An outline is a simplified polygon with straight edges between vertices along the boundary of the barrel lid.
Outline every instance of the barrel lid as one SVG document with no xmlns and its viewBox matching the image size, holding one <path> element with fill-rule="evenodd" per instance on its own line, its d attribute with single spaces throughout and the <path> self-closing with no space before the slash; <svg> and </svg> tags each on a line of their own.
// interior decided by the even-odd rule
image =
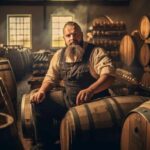
<svg viewBox="0 0 150 150">
<path fill-rule="evenodd" d="M 140 23 L 140 34 L 142 39 L 145 39 L 149 37 L 150 31 L 150 19 L 148 18 L 150 18 L 147 14 L 147 17 L 146 15 L 142 17 Z"/>
<path fill-rule="evenodd" d="M 150 49 L 148 44 L 144 43 L 141 48 L 140 51 L 140 57 L 139 55 L 140 62 L 142 66 L 147 66 L 149 64 L 150 60 Z"/>
<path fill-rule="evenodd" d="M 130 66 L 132 64 L 135 57 L 135 45 L 133 40 L 131 36 L 129 35 L 125 35 L 122 39 L 120 43 L 120 53 L 121 61 L 128 66 Z"/>
</svg>

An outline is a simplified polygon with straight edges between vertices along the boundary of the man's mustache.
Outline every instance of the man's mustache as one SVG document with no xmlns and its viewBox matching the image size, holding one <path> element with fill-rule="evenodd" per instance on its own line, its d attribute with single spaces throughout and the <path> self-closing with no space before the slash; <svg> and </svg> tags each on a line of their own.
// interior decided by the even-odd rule
<svg viewBox="0 0 150 150">
<path fill-rule="evenodd" d="M 80 41 L 80 42 L 76 40 L 72 41 L 69 45 L 69 46 L 74 45 L 80 45 L 78 46 L 83 47 L 83 41 Z"/>
<path fill-rule="evenodd" d="M 79 58 L 83 55 L 83 51 L 84 52 L 82 47 L 80 45 L 72 43 L 72 44 L 67 47 L 65 51 L 65 55 L 66 57 L 70 57 L 72 60 L 74 57 L 75 55 L 78 59 Z"/>
</svg>

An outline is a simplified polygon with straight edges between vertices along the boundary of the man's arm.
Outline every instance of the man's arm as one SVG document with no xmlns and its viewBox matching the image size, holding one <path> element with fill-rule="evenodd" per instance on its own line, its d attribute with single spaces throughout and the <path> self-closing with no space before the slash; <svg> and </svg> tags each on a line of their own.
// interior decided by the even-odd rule
<svg viewBox="0 0 150 150">
<path fill-rule="evenodd" d="M 39 103 L 43 101 L 45 97 L 45 93 L 49 90 L 52 89 L 53 85 L 53 84 L 48 82 L 44 82 L 44 84 L 43 82 L 39 90 L 35 93 L 33 95 L 31 99 L 31 102 Z"/>
<path fill-rule="evenodd" d="M 110 86 L 113 82 L 114 81 L 114 77 L 106 74 L 103 75 L 99 77 L 101 78 L 98 78 L 98 80 L 85 89 L 80 91 L 78 94 L 76 99 L 76 103 L 77 105 L 90 101 L 94 94 L 96 94 L 103 91 L 104 90 L 110 87 Z"/>
<path fill-rule="evenodd" d="M 93 50 L 91 54 L 89 64 L 91 75 L 97 79 L 95 82 L 85 89 L 81 90 L 78 94 L 76 98 L 76 105 L 81 104 L 85 102 L 90 101 L 94 94 L 96 94 L 103 91 L 103 90 L 108 89 L 113 82 L 114 81 L 114 77 L 111 75 L 114 75 L 114 72 L 115 70 L 111 60 L 107 55 L 107 53 L 101 48 L 98 47 L 94 49 Z"/>
<path fill-rule="evenodd" d="M 34 93 L 31 99 L 31 102 L 39 103 L 43 101 L 45 97 L 45 93 L 49 90 L 51 90 L 55 84 L 59 81 L 59 74 L 60 76 L 59 71 L 60 70 L 59 67 L 60 51 L 60 50 L 56 52 L 52 58 L 50 64 L 49 68 L 45 77 L 40 88 L 39 89 L 36 93 Z"/>
</svg>

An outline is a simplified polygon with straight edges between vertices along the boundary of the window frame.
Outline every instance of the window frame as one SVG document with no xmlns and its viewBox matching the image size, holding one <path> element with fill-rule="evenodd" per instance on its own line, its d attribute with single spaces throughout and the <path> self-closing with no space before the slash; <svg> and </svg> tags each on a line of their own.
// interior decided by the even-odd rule
<svg viewBox="0 0 150 150">
<path fill-rule="evenodd" d="M 33 49 L 32 48 L 32 14 L 7 14 L 7 45 L 11 45 L 9 44 L 10 42 L 10 32 L 9 28 L 10 30 L 9 26 L 10 26 L 9 22 L 9 18 L 12 17 L 29 17 L 30 19 L 30 41 L 29 39 L 30 43 L 30 47 L 26 47 L 29 48 Z M 24 48 L 24 45 L 23 46 Z"/>
</svg>

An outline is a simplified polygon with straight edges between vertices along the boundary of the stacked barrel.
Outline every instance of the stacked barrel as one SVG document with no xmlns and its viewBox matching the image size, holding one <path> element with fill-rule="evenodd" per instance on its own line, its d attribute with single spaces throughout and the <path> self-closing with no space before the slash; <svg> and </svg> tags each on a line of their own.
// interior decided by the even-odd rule
<svg viewBox="0 0 150 150">
<path fill-rule="evenodd" d="M 8 87 L 5 83 L 4 81 L 6 81 L 6 83 L 8 83 L 6 80 L 7 78 L 8 77 L 9 81 L 11 81 L 10 75 L 9 77 L 6 72 L 8 71 L 8 74 L 9 76 L 10 74 L 9 72 L 12 70 L 7 70 L 6 68 L 3 68 L 5 71 L 6 78 L 0 77 L 0 145 L 2 149 L 23 149 L 22 146 L 18 133 L 17 126 L 17 119 L 16 115 L 17 111 L 16 103 L 16 99 L 11 99 L 15 97 L 11 97 L 10 93 L 8 93 Z M 15 88 L 15 84 L 13 87 L 11 84 L 12 82 L 9 83 L 12 89 L 12 90 L 16 90 Z M 6 67 L 5 65 L 4 67 Z M 14 94 L 16 94 L 15 92 Z"/>
<path fill-rule="evenodd" d="M 13 108 L 15 111 L 17 115 L 17 88 L 16 81 L 20 80 L 29 70 L 29 68 L 31 65 L 30 50 L 28 49 L 23 48 L 16 46 L 8 46 L 4 45 L 6 46 L 1 46 L 0 51 L 1 56 L 0 59 L 0 76 L 4 82 L 5 86 L 6 84 L 6 89 L 11 100 L 13 105 Z M 7 98 L 8 100 L 8 95 Z"/>
<path fill-rule="evenodd" d="M 27 82 L 31 85 L 31 89 L 33 89 L 38 88 L 43 80 L 44 77 L 47 72 L 50 62 L 51 59 L 53 55 L 49 50 L 40 50 L 37 52 L 35 52 L 31 55 L 33 55 L 33 59 L 32 72 L 32 76 L 30 80 Z"/>
<path fill-rule="evenodd" d="M 125 34 L 127 33 L 126 28 L 126 26 L 124 22 L 122 21 L 116 21 L 112 22 L 111 20 L 103 20 L 100 18 L 96 19 L 94 19 L 92 25 L 92 29 L 91 27 L 90 32 L 87 33 L 88 38 L 87 40 L 92 43 L 96 45 L 97 46 L 101 47 L 105 49 L 112 59 L 114 63 L 114 65 L 118 67 L 120 65 L 119 61 L 119 49 L 120 41 Z"/>
<path fill-rule="evenodd" d="M 32 62 L 32 58 L 31 51 L 29 48 L 26 48 L 18 46 L 11 46 L 5 45 L 1 47 L 0 50 L 1 55 L 3 58 L 7 58 L 9 61 L 12 67 L 12 69 L 14 73 L 16 81 L 18 81 L 22 79 L 29 71 L 31 71 Z"/>
<path fill-rule="evenodd" d="M 138 107 L 129 112 L 125 120 L 122 128 L 121 141 L 121 150 L 149 150 L 150 148 L 150 142 L 149 144 L 150 138 L 150 123 L 149 125 L 150 119 L 150 101 L 147 101 Z M 141 18 L 141 20 L 139 24 L 139 30 L 134 31 L 132 34 L 134 37 L 133 45 L 135 46 L 135 53 L 129 53 L 128 56 L 130 56 L 130 59 L 132 63 L 128 63 L 129 66 L 135 63 L 137 67 L 142 68 L 142 73 L 141 77 L 139 81 L 140 85 L 144 88 L 145 91 L 150 92 L 150 19 L 149 15 L 146 15 Z M 135 57 L 131 56 L 134 54 Z M 126 64 L 125 62 L 127 61 L 124 61 L 125 65 Z"/>
<path fill-rule="evenodd" d="M 140 62 L 141 64 L 144 69 L 143 68 L 144 72 L 141 80 L 141 84 L 147 87 L 148 88 L 150 88 L 150 14 L 143 16 L 141 19 L 139 27 L 139 30 L 141 38 L 144 40 L 144 44 L 142 46 L 140 53 L 140 58 L 139 56 Z"/>
<path fill-rule="evenodd" d="M 149 39 L 150 39 L 148 30 L 150 30 L 150 24 L 149 17 L 147 16 L 143 16 L 140 23 L 140 30 L 135 30 L 130 34 L 126 34 L 122 39 L 120 45 L 120 57 L 123 64 L 123 67 L 130 70 L 134 72 L 134 73 L 137 77 L 138 78 L 141 85 L 142 86 L 148 88 L 150 88 L 150 43 Z"/>
</svg>

